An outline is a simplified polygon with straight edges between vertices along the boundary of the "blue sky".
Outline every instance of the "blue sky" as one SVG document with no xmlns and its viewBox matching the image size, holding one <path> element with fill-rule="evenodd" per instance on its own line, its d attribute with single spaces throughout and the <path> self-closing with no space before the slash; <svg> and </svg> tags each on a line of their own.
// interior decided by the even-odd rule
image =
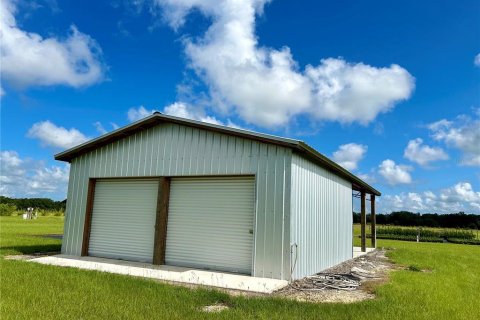
<svg viewBox="0 0 480 320">
<path fill-rule="evenodd" d="M 52 154 L 158 110 L 175 115 L 301 139 L 370 182 L 384 193 L 379 203 L 381 211 L 406 209 L 421 212 L 441 212 L 462 211 L 480 214 L 480 3 L 476 1 L 321 2 L 281 1 L 156 1 L 3 1 L 0 15 L 2 32 L 1 131 L 2 170 L 0 190 L 2 194 L 18 197 L 44 196 L 65 199 L 69 167 L 53 160 Z"/>
</svg>

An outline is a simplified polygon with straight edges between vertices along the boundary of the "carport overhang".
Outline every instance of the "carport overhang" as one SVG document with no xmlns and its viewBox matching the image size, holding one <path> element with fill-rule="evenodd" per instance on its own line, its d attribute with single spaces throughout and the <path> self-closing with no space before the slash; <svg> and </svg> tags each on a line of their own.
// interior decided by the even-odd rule
<svg viewBox="0 0 480 320">
<path fill-rule="evenodd" d="M 370 231 L 371 229 L 371 247 L 376 249 L 376 210 L 375 203 L 376 195 L 372 193 L 368 193 L 365 189 L 356 189 L 352 188 L 353 192 L 353 197 L 360 198 L 361 206 L 360 205 L 361 210 L 360 214 L 361 236 L 361 252 L 367 252 L 366 241 L 366 226 L 367 222 L 366 215 L 366 201 L 370 201 L 370 213 L 371 217 L 370 222 L 371 226 Z M 367 194 L 370 196 L 367 199 Z"/>
</svg>

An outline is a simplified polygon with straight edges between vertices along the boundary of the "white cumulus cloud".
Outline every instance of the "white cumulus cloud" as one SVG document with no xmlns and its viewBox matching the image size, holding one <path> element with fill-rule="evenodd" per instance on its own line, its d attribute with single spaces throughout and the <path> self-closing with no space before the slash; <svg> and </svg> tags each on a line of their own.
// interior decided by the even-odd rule
<svg viewBox="0 0 480 320">
<path fill-rule="evenodd" d="M 185 103 L 180 102 L 176 102 L 168 106 L 163 109 L 163 113 L 174 116 L 205 122 L 213 124 L 222 125 L 227 125 L 232 124 L 229 119 L 227 124 L 224 124 L 223 122 L 212 116 L 205 115 L 202 109 L 196 109 L 189 105 Z"/>
<path fill-rule="evenodd" d="M 236 128 L 241 128 L 229 119 L 225 122 L 222 121 L 213 116 L 206 115 L 204 109 L 199 107 L 195 107 L 189 104 L 182 102 L 175 102 L 163 108 L 162 113 L 173 116 L 189 119 L 200 121 L 213 124 L 228 126 Z M 127 115 L 130 122 L 137 121 L 152 114 L 157 110 L 148 110 L 143 106 L 138 107 L 133 107 L 128 110 Z"/>
<path fill-rule="evenodd" d="M 16 151 L 0 151 L 0 165 L 1 169 L 0 176 L 0 195 L 15 197 L 28 197 L 37 196 L 48 197 L 52 196 L 56 198 L 63 199 L 66 197 L 66 193 L 69 175 L 69 165 L 57 166 L 48 166 L 42 161 L 21 158 Z"/>
<path fill-rule="evenodd" d="M 330 120 L 345 123 L 358 122 L 364 124 L 371 122 L 379 114 L 391 110 L 396 103 L 409 98 L 414 88 L 414 79 L 406 69 L 394 64 L 388 67 L 378 68 L 362 63 L 350 63 L 341 58 L 329 58 L 321 60 L 319 65 L 308 65 L 303 69 L 298 65 L 288 47 L 277 49 L 260 46 L 255 31 L 256 16 L 262 14 L 266 1 L 247 0 L 243 1 L 228 0 L 218 1 L 190 0 L 157 0 L 165 18 L 172 28 L 179 30 L 192 11 L 196 10 L 212 20 L 211 24 L 203 36 L 199 38 L 184 37 L 185 52 L 189 61 L 189 66 L 208 86 L 212 102 L 216 108 L 224 114 L 234 113 L 248 123 L 271 128 L 287 124 L 296 116 L 305 115 L 320 120 Z"/>
<path fill-rule="evenodd" d="M 100 121 L 97 121 L 93 123 L 93 125 L 98 133 L 101 135 L 108 133 L 109 131 L 111 131 L 104 127 L 104 126 Z M 112 130 L 115 130 L 119 128 L 119 127 L 116 123 L 110 122 L 110 124 L 112 128 Z"/>
<path fill-rule="evenodd" d="M 382 196 L 379 200 L 379 211 L 388 213 L 394 211 L 400 211 L 421 212 L 428 211 L 426 204 L 425 204 L 421 194 L 413 192 L 406 193 L 402 193 L 395 195 L 386 195 Z"/>
<path fill-rule="evenodd" d="M 377 180 L 374 174 L 364 173 L 361 173 L 357 174 L 357 176 L 364 181 L 370 184 L 372 184 L 376 183 Z"/>
<path fill-rule="evenodd" d="M 391 110 L 396 102 L 409 98 L 414 86 L 414 80 L 406 70 L 397 65 L 381 68 L 373 67 L 362 63 L 352 64 L 340 59 L 329 58 L 321 61 L 318 67 L 307 66 L 306 73 L 314 85 L 313 102 L 310 112 L 319 119 L 324 119 L 347 123 L 357 122 L 367 124 L 376 118 L 378 114 Z"/>
<path fill-rule="evenodd" d="M 94 126 L 98 133 L 102 135 L 108 132 L 105 128 L 100 121 L 97 121 L 93 123 Z"/>
<path fill-rule="evenodd" d="M 444 142 L 448 146 L 461 150 L 463 153 L 461 164 L 469 166 L 480 166 L 480 110 L 477 110 L 476 114 L 473 118 L 466 115 L 461 115 L 453 120 L 449 120 L 443 119 L 433 123 L 428 126 L 432 136 L 435 140 Z"/>
<path fill-rule="evenodd" d="M 392 211 L 398 211 L 402 210 L 414 212 L 427 213 L 450 213 L 462 211 L 468 213 L 480 214 L 480 192 L 474 190 L 471 184 L 467 182 L 459 182 L 453 186 L 439 190 L 435 193 L 430 190 L 418 193 L 414 192 L 402 193 L 394 195 L 385 195 L 379 198 L 379 211 L 388 213 Z"/>
<path fill-rule="evenodd" d="M 0 39 L 2 67 L 1 72 L 2 78 L 11 85 L 17 87 L 63 85 L 78 87 L 90 85 L 100 81 L 104 78 L 105 67 L 101 60 L 101 50 L 96 41 L 89 36 L 79 31 L 75 26 L 71 26 L 68 36 L 64 39 L 53 37 L 45 38 L 38 34 L 20 29 L 17 24 L 15 16 L 17 10 L 15 1 L 5 0 L 0 2 Z"/>
<path fill-rule="evenodd" d="M 141 119 L 149 116 L 153 114 L 156 110 L 147 110 L 144 106 L 140 106 L 138 107 L 133 107 L 128 110 L 127 115 L 128 120 L 131 122 L 137 121 Z"/>
<path fill-rule="evenodd" d="M 480 53 L 476 55 L 474 59 L 474 65 L 478 67 L 480 67 Z"/>
<path fill-rule="evenodd" d="M 354 143 L 350 143 L 339 146 L 339 149 L 333 153 L 333 160 L 348 170 L 353 170 L 357 169 L 358 163 L 364 156 L 367 151 L 367 147 L 368 146 Z"/>
<path fill-rule="evenodd" d="M 468 202 L 474 205 L 480 209 L 480 192 L 474 191 L 471 184 L 467 182 L 460 182 L 450 188 L 442 190 L 440 195 L 440 199 L 445 202 L 450 203 Z"/>
<path fill-rule="evenodd" d="M 24 161 L 20 159 L 17 152 L 13 151 L 2 151 L 0 154 L 1 173 L 0 171 L 1 183 L 2 187 L 4 187 L 10 183 L 14 182 L 15 180 L 20 179 L 24 176 L 26 170 L 22 165 Z"/>
<path fill-rule="evenodd" d="M 420 138 L 409 141 L 407 146 L 404 151 L 404 157 L 413 162 L 415 162 L 423 166 L 425 166 L 432 162 L 442 160 L 446 160 L 449 158 L 443 149 L 436 147 L 432 147 L 423 144 L 423 140 Z"/>
<path fill-rule="evenodd" d="M 78 130 L 74 128 L 68 129 L 58 126 L 51 122 L 47 120 L 33 124 L 27 133 L 28 137 L 40 140 L 42 146 L 47 146 L 66 149 L 73 147 L 89 140 L 90 138 L 86 136 Z"/>
<path fill-rule="evenodd" d="M 378 171 L 381 176 L 385 179 L 388 184 L 393 185 L 404 184 L 408 184 L 412 182 L 412 178 L 409 171 L 413 171 L 411 167 L 403 165 L 398 165 L 392 160 L 386 159 L 379 165 L 379 169 Z"/>
</svg>

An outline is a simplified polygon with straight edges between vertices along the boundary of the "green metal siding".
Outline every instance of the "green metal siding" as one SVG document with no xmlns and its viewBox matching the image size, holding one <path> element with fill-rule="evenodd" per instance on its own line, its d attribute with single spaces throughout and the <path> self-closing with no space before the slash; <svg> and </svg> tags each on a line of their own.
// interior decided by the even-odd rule
<svg viewBox="0 0 480 320">
<path fill-rule="evenodd" d="M 297 154 L 293 154 L 292 161 L 292 181 L 291 186 L 292 190 L 291 207 L 291 243 L 297 245 L 292 254 L 293 279 L 297 279 L 317 273 L 325 269 L 352 258 L 353 253 L 352 234 L 352 186 L 350 182 L 330 172 Z"/>
</svg>

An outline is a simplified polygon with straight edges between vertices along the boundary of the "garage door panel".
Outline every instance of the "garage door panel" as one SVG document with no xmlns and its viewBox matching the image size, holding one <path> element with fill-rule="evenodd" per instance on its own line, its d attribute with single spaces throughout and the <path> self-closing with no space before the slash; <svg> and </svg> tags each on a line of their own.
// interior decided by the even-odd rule
<svg viewBox="0 0 480 320">
<path fill-rule="evenodd" d="M 253 228 L 254 214 L 254 202 L 255 194 L 253 177 L 227 177 L 223 178 L 175 178 L 171 179 L 168 223 L 167 230 L 166 264 L 204 268 L 250 274 L 252 266 L 253 236 L 251 232 Z"/>
<path fill-rule="evenodd" d="M 156 208 L 158 189 L 158 179 L 132 179 L 120 180 L 97 180 L 95 188 L 89 246 L 88 254 L 92 256 L 137 261 L 152 262 L 153 254 L 154 230 L 156 215 Z"/>
</svg>

